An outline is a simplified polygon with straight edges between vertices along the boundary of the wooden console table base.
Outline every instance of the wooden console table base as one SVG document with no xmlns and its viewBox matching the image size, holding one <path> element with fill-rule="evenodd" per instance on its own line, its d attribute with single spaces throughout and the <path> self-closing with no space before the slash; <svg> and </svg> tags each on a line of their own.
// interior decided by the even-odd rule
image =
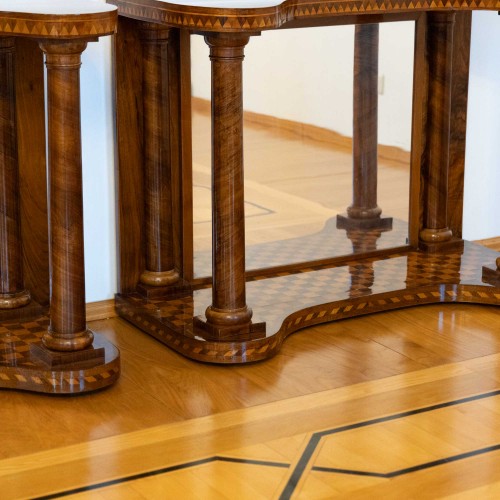
<svg viewBox="0 0 500 500">
<path fill-rule="evenodd" d="M 460 302 L 500 305 L 499 271 L 481 267 L 495 264 L 497 253 L 462 241 L 460 216 L 463 188 L 463 134 L 466 112 L 467 57 L 457 57 L 469 48 L 470 12 L 476 8 L 500 10 L 500 0 L 481 3 L 463 0 L 454 3 L 357 0 L 314 2 L 309 0 L 265 2 L 254 8 L 251 0 L 230 9 L 222 0 L 206 7 L 195 2 L 144 0 L 107 0 L 119 7 L 119 28 L 116 42 L 119 213 L 120 221 L 120 288 L 115 302 L 120 315 L 181 354 L 197 360 L 218 363 L 244 363 L 268 358 L 276 353 L 288 335 L 304 327 L 369 313 L 429 303 Z M 354 158 L 353 203 L 336 222 L 336 236 L 301 263 L 279 264 L 263 261 L 245 270 L 245 253 L 259 256 L 259 248 L 245 249 L 243 202 L 242 68 L 245 46 L 266 30 L 336 25 L 356 23 L 355 92 L 359 99 L 354 108 Z M 408 243 L 390 250 L 376 244 L 383 234 L 396 234 L 401 226 L 377 205 L 376 122 L 378 22 L 415 21 L 415 44 L 409 225 L 402 239 Z M 203 35 L 209 48 L 212 67 L 212 209 L 213 231 L 212 278 L 198 278 L 193 275 L 190 108 L 189 35 Z M 175 270 L 179 282 L 157 288 L 139 283 L 154 253 L 158 248 L 169 248 L 168 264 L 160 271 Z M 169 179 L 167 204 L 152 218 L 151 209 L 160 190 L 151 179 Z M 266 244 L 267 254 L 294 253 L 299 239 Z M 151 30 L 155 23 L 157 52 L 164 57 L 149 58 L 155 36 L 144 37 L 144 30 Z M 161 130 L 151 122 L 163 123 L 163 140 L 145 138 L 145 134 Z M 157 224 L 166 218 L 166 209 L 170 210 L 170 223 L 162 239 Z M 155 157 L 155 172 L 143 166 Z M 152 95 L 147 89 L 163 87 L 163 93 Z M 339 252 L 335 247 L 340 233 L 344 239 Z M 168 116 L 158 122 L 159 110 L 168 111 Z M 170 154 L 165 154 L 161 144 L 170 144 Z M 352 253 L 343 251 L 347 239 Z M 154 225 L 156 240 L 150 239 Z"/>
<path fill-rule="evenodd" d="M 87 328 L 85 313 L 85 299 L 80 111 L 80 91 L 79 74 L 82 54 L 88 42 L 115 32 L 116 10 L 101 4 L 75 1 L 69 6 L 62 0 L 23 2 L 18 5 L 19 11 L 9 11 L 16 3 L 0 1 L 0 36 L 9 36 L 0 40 L 0 59 L 2 68 L 0 100 L 2 152 L 0 172 L 3 188 L 0 209 L 1 250 L 0 341 L 0 387 L 58 394 L 76 394 L 100 389 L 116 382 L 120 371 L 119 352 L 112 344 Z M 20 189 L 18 171 L 22 166 L 18 163 L 17 118 L 22 122 L 31 118 L 22 115 L 25 110 L 16 109 L 16 37 L 33 38 L 45 54 L 47 70 L 48 174 L 49 185 L 50 279 L 51 286 L 50 304 L 30 308 L 31 291 L 25 288 L 23 273 L 23 256 L 30 245 L 37 246 L 37 242 L 21 238 Z M 43 116 L 43 108 L 26 110 L 30 114 Z M 44 252 L 44 242 L 38 242 L 38 252 Z M 31 195 L 36 190 L 32 184 Z M 32 290 L 39 297 L 38 290 Z M 40 315 L 41 308 L 46 315 Z"/>
<path fill-rule="evenodd" d="M 371 313 L 427 304 L 444 303 L 472 303 L 500 305 L 500 289 L 483 282 L 482 264 L 496 258 L 497 253 L 466 241 L 464 250 L 444 254 L 409 251 L 378 257 L 360 259 L 355 257 L 344 265 L 314 269 L 306 269 L 302 272 L 271 278 L 262 278 L 247 282 L 247 296 L 253 307 L 255 321 L 265 321 L 267 333 L 263 338 L 245 341 L 206 341 L 193 326 L 193 317 L 202 315 L 211 295 L 211 289 L 197 290 L 190 296 L 168 299 L 146 299 L 138 294 L 117 295 L 116 304 L 118 314 L 180 354 L 199 361 L 229 364 L 263 360 L 275 355 L 289 335 L 307 327 Z"/>
</svg>

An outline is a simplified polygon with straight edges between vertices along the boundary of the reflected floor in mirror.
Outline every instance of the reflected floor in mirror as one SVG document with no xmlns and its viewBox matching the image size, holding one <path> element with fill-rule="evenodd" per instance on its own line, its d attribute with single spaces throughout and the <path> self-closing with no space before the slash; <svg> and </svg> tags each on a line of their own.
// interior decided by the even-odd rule
<svg viewBox="0 0 500 500">
<path fill-rule="evenodd" d="M 274 120 L 274 125 L 259 122 L 261 115 L 252 114 L 245 122 L 245 186 L 246 266 L 248 270 L 295 263 L 302 261 L 326 259 L 352 253 L 358 243 L 350 241 L 345 229 L 337 228 L 337 216 L 345 213 L 352 200 L 352 166 L 351 139 L 328 131 L 318 140 L 312 139 L 303 128 L 284 129 L 279 120 Z M 210 117 L 208 103 L 196 98 L 193 102 L 193 166 L 195 276 L 200 277 L 209 275 L 211 267 L 211 189 Z M 379 155 L 378 172 L 378 199 L 384 221 L 380 236 L 367 242 L 377 249 L 404 246 L 407 242 L 408 231 L 409 153 L 395 148 L 386 148 L 383 155 Z M 393 218 L 392 225 L 384 222 Z"/>
</svg>

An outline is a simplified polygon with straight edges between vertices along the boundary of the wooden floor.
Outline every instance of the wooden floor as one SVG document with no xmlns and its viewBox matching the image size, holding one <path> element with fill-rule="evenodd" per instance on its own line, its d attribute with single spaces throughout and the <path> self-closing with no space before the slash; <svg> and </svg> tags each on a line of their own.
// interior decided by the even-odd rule
<svg viewBox="0 0 500 500">
<path fill-rule="evenodd" d="M 176 499 L 368 498 L 373 499 L 500 498 L 500 310 L 493 307 L 449 304 L 394 311 L 312 328 L 293 334 L 276 357 L 263 363 L 240 366 L 205 365 L 184 359 L 118 318 L 91 322 L 91 327 L 121 348 L 123 376 L 113 388 L 94 394 L 72 398 L 0 391 L 0 498 Z"/>
</svg>

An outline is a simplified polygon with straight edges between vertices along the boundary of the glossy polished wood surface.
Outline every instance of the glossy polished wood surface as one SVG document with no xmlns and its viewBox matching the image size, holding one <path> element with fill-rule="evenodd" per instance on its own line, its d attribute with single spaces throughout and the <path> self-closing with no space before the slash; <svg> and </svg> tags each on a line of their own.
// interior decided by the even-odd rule
<svg viewBox="0 0 500 500">
<path fill-rule="evenodd" d="M 378 165 L 378 86 L 379 24 L 365 24 L 355 26 L 354 51 L 353 108 L 353 132 L 352 136 L 353 150 L 353 202 L 347 209 L 347 218 L 341 215 L 337 216 L 337 227 L 347 229 L 364 228 L 368 229 L 379 228 L 386 230 L 390 230 L 392 226 L 392 218 L 381 218 L 382 209 L 377 205 Z"/>
<path fill-rule="evenodd" d="M 212 303 L 205 312 L 208 327 L 215 338 L 236 338 L 247 335 L 250 330 L 252 311 L 246 304 L 245 281 L 244 183 L 243 154 L 242 64 L 244 56 L 244 48 L 250 39 L 247 35 L 215 35 L 204 38 L 210 49 L 210 58 L 212 62 L 212 135 L 213 140 L 212 169 L 213 243 L 213 272 Z"/>
<path fill-rule="evenodd" d="M 169 30 L 152 24 L 144 26 L 141 32 L 141 41 L 143 49 L 143 95 L 144 117 L 145 191 L 145 204 L 146 268 L 140 278 L 145 285 L 163 286 L 175 283 L 180 277 L 174 266 L 173 233 L 173 191 L 169 137 L 170 105 L 169 99 L 168 50 Z"/>
<path fill-rule="evenodd" d="M 262 275 L 247 283 L 247 294 L 253 308 L 255 322 L 266 321 L 267 336 L 250 340 L 221 339 L 217 341 L 201 338 L 196 329 L 197 322 L 192 319 L 202 313 L 205 305 L 210 298 L 210 289 L 196 290 L 193 295 L 172 299 L 145 300 L 138 294 L 117 296 L 117 309 L 120 315 L 141 329 L 183 355 L 201 361 L 227 364 L 263 360 L 276 355 L 289 335 L 308 326 L 384 311 L 411 306 L 445 302 L 474 303 L 498 305 L 500 296 L 497 286 L 483 279 L 482 263 L 495 261 L 496 253 L 466 242 L 462 250 L 437 253 L 403 250 L 397 253 L 360 258 L 358 254 L 345 263 L 305 269 L 301 272 L 280 272 L 274 277 Z M 378 236 L 374 230 L 374 240 Z"/>
<path fill-rule="evenodd" d="M 450 141 L 449 164 L 448 197 L 448 226 L 452 231 L 453 235 L 458 238 L 462 238 L 463 205 L 464 189 L 463 181 L 465 170 L 465 155 L 467 120 L 467 100 L 469 80 L 469 71 L 472 12 L 456 12 L 455 17 L 453 44 L 452 82 L 451 126 Z"/>
<path fill-rule="evenodd" d="M 498 310 L 479 306 L 448 305 L 406 309 L 313 328 L 291 338 L 279 355 L 268 362 L 244 366 L 222 367 L 189 362 L 145 336 L 138 336 L 131 326 L 119 319 L 91 324 L 92 328 L 115 342 L 121 350 L 125 373 L 113 389 L 79 398 L 42 398 L 16 392 L 0 392 L 4 418 L 2 449 L 0 455 L 0 480 L 4 499 L 23 498 L 73 491 L 73 498 L 127 498 L 169 496 L 184 498 L 278 498 L 292 477 L 298 478 L 292 498 L 337 497 L 431 498 L 475 494 L 482 498 L 495 498 L 499 452 L 487 447 L 498 445 L 498 367 L 500 347 L 497 330 Z M 338 432 L 318 436 L 320 447 L 301 474 L 294 473 L 313 435 L 334 429 Z M 418 469 L 388 478 L 347 474 L 355 469 L 373 473 L 387 473 L 418 465 Z M 39 419 L 56 415 L 63 432 L 39 427 Z M 345 469 L 336 471 L 309 470 L 314 466 Z"/>
<path fill-rule="evenodd" d="M 327 0 L 319 4 L 313 0 L 286 0 L 282 2 L 276 2 L 276 6 L 267 7 L 250 2 L 245 7 L 240 2 L 238 8 L 230 3 L 211 3 L 210 7 L 205 6 L 202 0 L 194 2 L 169 2 L 158 0 L 108 0 L 113 4 L 118 6 L 120 14 L 132 18 L 146 21 L 156 19 L 165 25 L 204 32 L 252 32 L 290 27 L 319 25 L 327 18 L 333 19 L 351 16 L 350 23 L 356 22 L 356 18 L 361 18 L 366 15 L 396 15 L 400 13 L 417 13 L 429 11 L 492 10 L 500 10 L 499 0 L 487 0 L 479 4 L 474 0 L 459 0 L 452 5 L 444 0 L 432 1 L 426 0 L 416 3 L 406 0 L 351 0 L 339 1 Z M 326 21 L 332 24 L 336 21 Z"/>
<path fill-rule="evenodd" d="M 15 100 L 15 88 L 14 65 L 15 43 L 13 38 L 0 38 L 0 167 L 0 184 L 1 188 L 0 205 L 0 276 L 0 309 L 9 309 L 23 306 L 30 302 L 30 294 L 24 287 L 24 282 L 22 268 L 22 256 L 20 226 L 19 199 L 19 179 L 17 147 L 17 130 Z"/>
<path fill-rule="evenodd" d="M 92 343 L 93 335 L 86 329 L 85 307 L 82 176 L 81 154 L 79 74 L 81 63 L 81 54 L 86 47 L 86 43 L 45 43 L 40 44 L 46 55 L 48 99 L 49 166 L 50 192 L 51 274 L 52 289 L 51 300 L 51 322 L 48 333 L 43 340 L 45 345 L 50 349 L 69 351 L 84 349 Z"/>
<path fill-rule="evenodd" d="M 354 117 L 353 140 L 353 203 L 347 210 L 348 217 L 358 219 L 375 219 L 380 217 L 381 209 L 377 205 L 377 187 L 378 103 L 378 63 L 379 41 L 379 24 L 355 26 L 355 32 L 353 112 Z"/>
<path fill-rule="evenodd" d="M 454 13 L 428 13 L 427 49 L 429 69 L 429 76 L 426 149 L 422 175 L 425 179 L 423 196 L 424 214 L 424 226 L 420 233 L 421 240 L 426 243 L 441 243 L 449 241 L 452 237 L 452 233 L 448 226 L 447 208 L 448 198 L 448 183 L 451 100 L 451 78 L 452 72 Z"/>
<path fill-rule="evenodd" d="M 145 138 L 143 45 L 140 38 L 145 24 L 119 17 L 119 30 L 115 38 L 116 77 L 120 84 L 116 87 L 117 141 L 118 164 L 117 169 L 117 197 L 119 201 L 118 217 L 119 225 L 119 290 L 132 292 L 137 289 L 141 275 L 146 268 L 145 229 L 145 189 L 146 181 L 143 164 Z M 172 180 L 171 190 L 172 202 L 171 210 L 172 236 L 171 243 L 175 269 L 179 272 L 181 280 L 190 281 L 193 275 L 192 222 L 192 183 L 190 130 L 191 130 L 190 67 L 184 60 L 189 61 L 189 34 L 170 29 L 166 46 L 167 55 L 162 54 L 161 61 L 168 66 L 153 70 L 169 77 L 168 85 L 164 80 L 163 89 L 168 88 L 168 98 L 162 97 L 164 103 L 170 110 L 169 122 L 157 133 L 163 133 L 155 145 L 170 144 L 169 155 L 164 161 L 170 161 Z M 140 285 L 142 293 L 170 293 L 171 287 L 154 287 L 157 291 Z"/>
<path fill-rule="evenodd" d="M 85 299 L 80 109 L 80 79 L 81 54 L 89 42 L 115 30 L 116 10 L 105 5 L 74 1 L 69 7 L 61 0 L 46 2 L 18 2 L 16 11 L 6 11 L 7 4 L 0 0 L 0 32 L 35 38 L 45 54 L 47 70 L 47 103 L 50 221 L 49 225 L 50 241 L 49 277 L 40 279 L 50 281 L 50 317 L 40 316 L 40 307 L 18 308 L 24 304 L 19 300 L 13 305 L 18 307 L 15 312 L 2 316 L 3 322 L 0 326 L 0 387 L 61 394 L 73 394 L 100 389 L 115 383 L 120 371 L 119 352 L 111 343 L 95 337 L 86 327 Z M 0 110 L 2 121 L 2 153 L 6 151 L 0 172 L 3 180 L 0 226 L 3 234 L 0 267 L 3 293 L 4 285 L 10 287 L 10 296 L 18 299 L 22 289 L 21 258 L 32 255 L 31 249 L 46 242 L 27 241 L 25 232 L 21 241 L 19 227 L 19 200 L 36 191 L 37 184 L 34 180 L 40 168 L 26 176 L 23 187 L 19 186 L 17 171 L 18 145 L 16 139 L 16 118 L 20 115 L 21 135 L 42 132 L 40 121 L 44 121 L 43 106 L 27 110 L 24 106 L 30 99 L 28 88 L 33 81 L 22 82 L 14 77 L 13 58 L 15 44 L 2 38 L 2 72 Z M 44 216 L 45 206 L 38 207 L 38 211 L 30 210 L 43 198 L 44 188 L 41 194 L 21 207 L 34 215 L 33 225 Z M 35 74 L 24 66 L 35 59 L 23 58 L 19 74 L 33 78 Z M 43 149 L 42 140 L 38 134 L 33 143 L 34 159 Z M 28 130 L 26 112 L 34 117 L 35 128 Z M 17 100 L 13 89 L 21 88 L 20 109 L 16 109 Z M 40 277 L 43 267 L 30 275 Z M 30 150 L 31 144 L 19 143 Z M 46 291 L 42 290 L 39 296 L 43 298 Z M 42 170 L 43 179 L 47 174 Z"/>
<path fill-rule="evenodd" d="M 268 268 L 252 274 L 251 279 L 262 280 L 248 304 L 245 280 L 245 234 L 243 189 L 242 102 L 241 65 L 243 49 L 250 35 L 280 27 L 298 27 L 297 20 L 302 17 L 309 26 L 351 22 L 363 24 L 357 28 L 355 74 L 354 195 L 347 219 L 380 219 L 380 209 L 377 204 L 376 123 L 377 26 L 369 22 L 399 20 L 400 4 L 359 5 L 349 1 L 342 5 L 342 20 L 339 4 L 327 3 L 314 7 L 306 1 L 265 6 L 239 4 L 239 8 L 215 3 L 207 6 L 190 2 L 186 5 L 145 0 L 136 4 L 121 0 L 117 2 L 121 15 L 145 21 L 159 20 L 164 27 L 170 26 L 204 35 L 209 46 L 212 63 L 212 185 L 213 234 L 211 304 L 207 298 L 209 291 L 189 292 L 170 301 L 165 297 L 148 295 L 146 300 L 130 289 L 118 295 L 117 306 L 121 315 L 174 349 L 194 359 L 224 363 L 255 361 L 275 354 L 288 334 L 302 327 L 351 315 L 361 314 L 435 300 L 483 301 L 475 286 L 483 286 L 476 276 L 470 281 L 456 270 L 451 273 L 458 288 L 442 298 L 436 290 L 453 283 L 436 275 L 424 283 L 410 277 L 416 261 L 423 265 L 423 274 L 432 274 L 433 251 L 441 258 L 460 259 L 463 241 L 452 239 L 447 210 L 450 199 L 448 191 L 451 120 L 454 12 L 431 12 L 445 7 L 434 4 L 404 5 L 416 22 L 416 43 L 412 154 L 410 193 L 409 236 L 406 248 L 399 248 L 395 254 L 379 252 L 377 256 L 388 277 L 397 256 L 409 261 L 407 284 L 399 288 L 393 283 L 382 291 L 389 296 L 367 302 L 343 304 L 344 296 L 352 299 L 371 294 L 377 283 L 373 256 L 383 229 L 390 230 L 390 220 L 375 233 L 369 230 L 363 235 L 345 232 L 357 254 L 355 260 L 308 261 L 288 267 Z M 348 270 L 352 288 L 344 287 L 342 296 L 330 301 L 333 284 L 327 276 L 330 269 Z M 295 294 L 288 275 L 303 275 L 301 294 L 314 299 L 302 301 L 299 292 Z M 265 312 L 252 318 L 252 309 L 261 299 L 266 301 Z M 454 171 L 454 196 L 460 195 L 463 178 Z M 481 273 L 481 260 L 492 260 L 492 255 L 477 255 L 477 271 Z M 375 13 L 384 8 L 384 18 L 363 16 L 365 12 Z M 495 287 L 483 293 L 495 304 Z M 191 282 L 194 288 L 207 286 L 206 279 Z M 463 264 L 467 269 L 472 263 L 467 249 Z M 449 242 L 456 246 L 455 253 L 448 254 Z M 463 3 L 456 8 L 475 8 L 472 4 Z M 203 318 L 203 302 L 210 303 Z M 355 11 L 358 17 L 348 17 Z M 338 227 L 344 227 L 340 217 Z"/>
<path fill-rule="evenodd" d="M 32 297 L 32 306 L 35 302 L 42 307 L 47 307 L 49 303 L 49 252 L 48 207 L 46 149 L 46 138 L 44 76 L 43 54 L 36 40 L 22 37 L 15 37 L 15 62 L 17 132 L 19 171 L 19 196 L 22 246 L 23 250 L 23 270 L 25 285 Z"/>
</svg>

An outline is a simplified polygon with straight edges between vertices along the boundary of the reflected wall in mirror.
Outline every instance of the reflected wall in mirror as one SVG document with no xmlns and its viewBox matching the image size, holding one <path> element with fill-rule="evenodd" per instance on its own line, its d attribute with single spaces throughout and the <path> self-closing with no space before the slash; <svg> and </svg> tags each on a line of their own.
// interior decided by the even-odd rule
<svg viewBox="0 0 500 500">
<path fill-rule="evenodd" d="M 310 262 L 318 262 L 349 254 L 404 246 L 407 242 L 414 42 L 414 21 L 377 24 L 265 32 L 259 37 L 252 37 L 245 50 L 244 77 L 244 109 L 246 268 L 252 270 Z M 211 272 L 211 199 L 210 100 L 210 64 L 207 47 L 202 37 L 192 36 L 194 247 L 194 277 L 210 276 Z"/>
</svg>

